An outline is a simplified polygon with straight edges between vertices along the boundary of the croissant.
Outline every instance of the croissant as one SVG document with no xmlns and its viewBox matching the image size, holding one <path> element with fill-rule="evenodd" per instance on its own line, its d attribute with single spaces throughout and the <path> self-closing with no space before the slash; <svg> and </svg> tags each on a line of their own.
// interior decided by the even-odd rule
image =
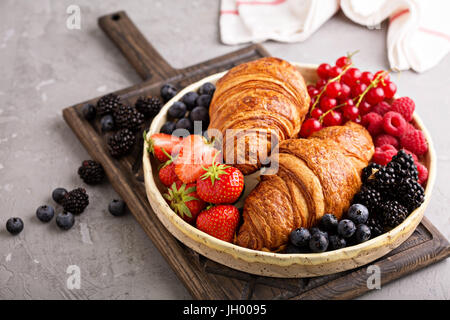
<svg viewBox="0 0 450 320">
<path fill-rule="evenodd" d="M 283 60 L 271 57 L 261 59 L 236 66 L 227 73 L 217 82 L 215 92 L 210 107 L 210 124 L 208 129 L 217 129 L 221 134 L 225 162 L 234 165 L 246 175 L 257 171 L 261 166 L 261 160 L 267 159 L 273 142 L 296 137 L 303 121 L 308 111 L 310 100 L 303 77 L 295 67 Z M 232 131 L 228 129 L 241 130 L 239 131 Z"/>
<path fill-rule="evenodd" d="M 315 225 L 325 213 L 332 213 L 339 219 L 348 208 L 352 199 L 361 187 L 361 171 L 369 162 L 374 152 L 374 146 L 370 135 L 365 128 L 353 122 L 349 122 L 344 126 L 335 126 L 325 128 L 315 133 L 307 139 L 292 139 L 281 142 L 279 146 L 278 162 L 279 166 L 277 173 L 273 175 L 263 176 L 261 181 L 245 200 L 243 214 L 243 223 L 240 228 L 235 243 L 241 246 L 257 250 L 277 251 L 288 242 L 289 235 L 292 230 L 299 227 L 309 228 Z M 276 157 L 275 153 L 272 158 Z"/>
</svg>

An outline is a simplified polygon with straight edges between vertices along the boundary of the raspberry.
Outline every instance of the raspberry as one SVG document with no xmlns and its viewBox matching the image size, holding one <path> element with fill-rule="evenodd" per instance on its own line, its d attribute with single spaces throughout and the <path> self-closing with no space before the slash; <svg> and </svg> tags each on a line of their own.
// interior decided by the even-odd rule
<svg viewBox="0 0 450 320">
<path fill-rule="evenodd" d="M 417 165 L 419 162 L 417 155 L 410 151 L 404 148 L 401 150 L 404 150 L 406 153 L 411 155 L 413 159 L 415 164 Z"/>
<path fill-rule="evenodd" d="M 373 156 L 372 161 L 383 166 L 387 165 L 397 153 L 397 149 L 391 145 L 387 144 L 380 147 L 377 147 Z"/>
<path fill-rule="evenodd" d="M 428 177 L 428 170 L 424 165 L 420 163 L 416 163 L 417 168 L 419 177 L 418 179 L 418 183 L 422 185 L 427 181 Z"/>
<path fill-rule="evenodd" d="M 384 116 L 387 112 L 391 111 L 391 105 L 388 103 L 384 101 L 382 101 L 373 107 L 372 112 L 374 112 L 379 114 L 382 116 Z"/>
<path fill-rule="evenodd" d="M 396 136 L 402 136 L 405 132 L 406 126 L 406 122 L 402 115 L 398 112 L 390 111 L 385 114 L 383 118 L 383 128 L 385 132 L 391 135 Z"/>
<path fill-rule="evenodd" d="M 398 112 L 399 113 L 403 116 L 406 121 L 411 121 L 413 117 L 413 113 L 415 109 L 415 104 L 413 100 L 408 97 L 402 97 L 397 99 L 393 102 L 391 107 L 392 111 Z"/>
<path fill-rule="evenodd" d="M 399 148 L 399 142 L 397 138 L 393 136 L 386 134 L 382 134 L 378 136 L 375 139 L 374 143 L 376 147 L 380 147 L 387 144 L 387 145 L 391 145 L 395 147 L 395 148 Z"/>
<path fill-rule="evenodd" d="M 404 135 L 400 137 L 400 142 L 402 146 L 403 147 L 409 150 L 415 154 L 420 156 L 421 155 L 425 154 L 428 150 L 428 146 L 424 133 L 421 131 L 416 129 L 408 132 L 404 134 Z"/>
<path fill-rule="evenodd" d="M 408 122 L 406 126 L 406 128 L 404 134 L 405 134 L 411 131 L 417 130 L 414 126 L 413 124 Z"/>
<path fill-rule="evenodd" d="M 382 132 L 383 128 L 383 117 L 380 115 L 374 112 L 370 112 L 362 117 L 362 123 L 367 129 L 372 136 L 376 136 Z"/>
</svg>

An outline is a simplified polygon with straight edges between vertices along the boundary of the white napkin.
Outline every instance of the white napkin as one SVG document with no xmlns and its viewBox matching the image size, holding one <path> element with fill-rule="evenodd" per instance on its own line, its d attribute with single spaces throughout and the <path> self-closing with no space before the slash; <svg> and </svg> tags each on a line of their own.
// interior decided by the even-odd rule
<svg viewBox="0 0 450 320">
<path fill-rule="evenodd" d="M 261 42 L 267 40 L 272 40 L 286 42 L 296 42 L 305 40 L 324 23 L 339 10 L 339 3 L 345 15 L 353 21 L 362 25 L 370 27 L 376 26 L 386 19 L 390 19 L 387 41 L 388 56 L 391 68 L 401 70 L 412 69 L 418 72 L 422 72 L 436 65 L 450 51 L 450 0 L 318 0 L 222 0 L 221 5 L 220 21 L 221 39 L 224 44 L 235 44 L 247 42 Z"/>
</svg>

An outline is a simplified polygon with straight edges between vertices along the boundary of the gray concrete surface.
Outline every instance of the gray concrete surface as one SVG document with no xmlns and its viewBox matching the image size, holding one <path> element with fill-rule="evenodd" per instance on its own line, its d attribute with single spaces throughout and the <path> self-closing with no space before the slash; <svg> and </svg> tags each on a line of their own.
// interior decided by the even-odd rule
<svg viewBox="0 0 450 320">
<path fill-rule="evenodd" d="M 81 162 L 89 156 L 62 119 L 61 112 L 63 107 L 137 83 L 140 79 L 122 56 L 97 26 L 97 17 L 118 10 L 125 10 L 164 57 L 175 67 L 187 66 L 238 49 L 220 44 L 218 25 L 218 1 L 205 0 L 183 1 L 115 0 L 101 1 L 73 0 L 54 1 L 46 0 L 1 0 L 0 5 L 0 279 L 0 299 L 73 299 L 78 298 L 101 299 L 179 299 L 191 297 L 131 215 L 116 219 L 106 212 L 107 205 L 116 194 L 109 185 L 90 187 L 81 183 L 75 171 Z M 438 157 L 438 175 L 433 197 L 425 215 L 450 239 L 449 193 L 450 189 L 450 145 L 449 132 L 450 110 L 449 86 L 450 60 L 448 55 L 439 66 L 425 73 L 404 72 L 394 76 L 400 94 L 414 97 L 418 111 L 432 134 Z M 379 30 L 369 30 L 354 24 L 339 13 L 308 40 L 297 44 L 266 43 L 265 47 L 274 55 L 290 60 L 308 63 L 331 62 L 348 51 L 361 50 L 354 60 L 360 68 L 375 71 L 382 68 L 388 68 L 385 43 L 387 26 L 383 24 Z M 365 295 L 361 299 L 450 299 L 450 261 L 447 260 L 401 279 Z M 41 224 L 35 217 L 35 210 L 40 204 L 49 203 L 51 190 L 59 186 L 71 188 L 86 186 L 92 203 L 70 232 L 60 232 L 53 223 Z M 81 30 L 66 29 L 66 7 L 74 3 L 81 7 Z M 20 216 L 25 222 L 25 230 L 16 238 L 5 232 L 5 221 L 12 216 Z M 81 290 L 68 290 L 66 284 L 69 275 L 66 271 L 69 265 L 78 265 L 81 271 Z"/>
</svg>

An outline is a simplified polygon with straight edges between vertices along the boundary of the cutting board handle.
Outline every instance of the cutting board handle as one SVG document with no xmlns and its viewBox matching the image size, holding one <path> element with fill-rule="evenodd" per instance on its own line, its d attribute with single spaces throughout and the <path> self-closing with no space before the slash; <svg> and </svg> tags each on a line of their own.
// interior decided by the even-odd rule
<svg viewBox="0 0 450 320">
<path fill-rule="evenodd" d="M 124 11 L 121 11 L 100 17 L 98 21 L 100 27 L 117 46 L 123 54 L 144 80 L 150 80 L 157 81 L 166 79 L 175 75 L 176 71 L 156 50 L 146 39 Z"/>
</svg>

